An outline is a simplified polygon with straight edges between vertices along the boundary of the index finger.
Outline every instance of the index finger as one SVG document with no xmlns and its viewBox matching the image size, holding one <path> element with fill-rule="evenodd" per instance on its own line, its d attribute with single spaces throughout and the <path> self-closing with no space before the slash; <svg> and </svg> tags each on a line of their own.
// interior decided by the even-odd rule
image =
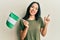
<svg viewBox="0 0 60 40">
<path fill-rule="evenodd" d="M 47 19 L 50 15 L 48 13 Z"/>
</svg>

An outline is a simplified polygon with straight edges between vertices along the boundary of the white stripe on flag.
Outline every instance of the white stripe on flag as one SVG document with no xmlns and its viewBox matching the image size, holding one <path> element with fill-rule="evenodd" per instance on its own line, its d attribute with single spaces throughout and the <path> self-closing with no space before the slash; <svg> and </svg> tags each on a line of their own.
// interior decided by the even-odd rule
<svg viewBox="0 0 60 40">
<path fill-rule="evenodd" d="M 9 16 L 8 20 L 11 24 L 15 25 L 15 24 L 17 21 L 10 17 Z"/>
</svg>

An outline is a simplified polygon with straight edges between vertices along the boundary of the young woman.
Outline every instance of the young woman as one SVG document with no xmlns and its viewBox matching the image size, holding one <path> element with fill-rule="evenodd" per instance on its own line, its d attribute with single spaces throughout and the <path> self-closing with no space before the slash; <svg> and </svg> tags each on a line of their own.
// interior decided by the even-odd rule
<svg viewBox="0 0 60 40">
<path fill-rule="evenodd" d="M 20 20 L 20 32 L 19 30 L 20 36 L 20 40 L 40 40 L 40 34 L 41 32 L 42 36 L 45 36 L 47 32 L 47 26 L 50 20 L 48 17 L 44 17 L 44 23 L 41 17 L 41 13 L 40 6 L 38 2 L 32 2 L 28 7 L 26 13 L 26 14 L 23 18 L 23 20 Z"/>
</svg>

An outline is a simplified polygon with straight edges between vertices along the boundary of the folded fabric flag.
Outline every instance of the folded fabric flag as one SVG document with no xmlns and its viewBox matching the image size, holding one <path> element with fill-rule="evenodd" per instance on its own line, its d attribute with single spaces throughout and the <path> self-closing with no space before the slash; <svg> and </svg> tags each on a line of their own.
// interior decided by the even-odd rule
<svg viewBox="0 0 60 40">
<path fill-rule="evenodd" d="M 6 24 L 8 27 L 9 28 L 13 28 L 14 24 L 15 25 L 19 18 L 17 15 L 12 12 L 9 14 L 8 20 L 7 18 Z"/>
</svg>

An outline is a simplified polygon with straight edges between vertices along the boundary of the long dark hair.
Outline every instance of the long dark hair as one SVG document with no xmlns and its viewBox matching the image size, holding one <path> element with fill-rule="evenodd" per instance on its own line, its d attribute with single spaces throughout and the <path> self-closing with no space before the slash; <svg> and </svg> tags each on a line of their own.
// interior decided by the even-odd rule
<svg viewBox="0 0 60 40">
<path fill-rule="evenodd" d="M 40 6 L 38 2 L 32 2 L 28 7 L 26 13 L 26 15 L 22 18 L 26 20 L 28 19 L 30 15 L 29 11 L 31 6 L 32 6 L 32 4 L 36 3 L 38 6 L 38 10 L 35 16 L 35 20 L 38 20 L 41 15 L 41 13 Z"/>
</svg>

